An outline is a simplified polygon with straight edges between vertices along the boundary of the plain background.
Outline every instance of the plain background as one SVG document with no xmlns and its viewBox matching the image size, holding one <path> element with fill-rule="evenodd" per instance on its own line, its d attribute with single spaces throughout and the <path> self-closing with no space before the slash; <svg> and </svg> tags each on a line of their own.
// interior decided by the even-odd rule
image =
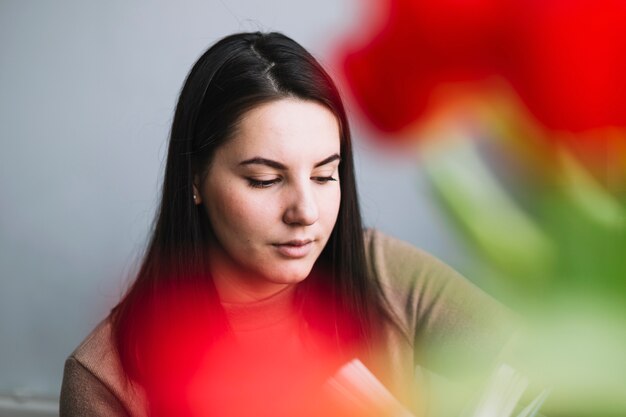
<svg viewBox="0 0 626 417">
<path fill-rule="evenodd" d="M 168 133 L 177 96 L 185 76 L 198 56 L 217 39 L 237 31 L 276 30 L 293 37 L 320 59 L 333 74 L 336 70 L 330 61 L 338 38 L 360 29 L 366 3 L 358 0 L 325 0 L 121 1 L 38 1 L 0 0 L 0 397 L 24 401 L 34 398 L 58 399 L 64 359 L 115 304 L 128 283 L 142 251 L 157 202 Z M 356 108 L 349 107 L 354 136 L 361 203 L 366 224 L 422 247 L 456 266 L 462 263 L 465 257 L 429 192 L 428 184 L 411 152 L 386 150 L 373 133 L 366 130 Z"/>
</svg>

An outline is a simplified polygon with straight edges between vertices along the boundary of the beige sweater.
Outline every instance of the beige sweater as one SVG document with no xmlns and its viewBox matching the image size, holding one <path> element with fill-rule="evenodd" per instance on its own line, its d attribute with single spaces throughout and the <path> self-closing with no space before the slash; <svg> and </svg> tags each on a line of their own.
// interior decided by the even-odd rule
<svg viewBox="0 0 626 417">
<path fill-rule="evenodd" d="M 450 358 L 455 358 L 454 364 L 484 370 L 488 369 L 513 333 L 514 329 L 508 311 L 446 265 L 429 255 L 408 244 L 368 229 L 365 233 L 368 266 L 374 277 L 379 280 L 403 331 L 391 325 L 385 327 L 381 357 L 382 368 L 386 370 L 384 380 L 389 388 L 399 399 L 412 408 L 424 408 L 424 404 L 414 404 L 425 400 L 415 390 L 415 378 L 416 366 L 438 375 L 452 376 L 454 369 L 450 369 Z M 110 322 L 106 319 L 85 339 L 66 361 L 61 393 L 60 410 L 61 417 L 78 416 L 147 416 L 145 396 L 141 388 L 129 382 L 124 376 L 119 359 L 112 343 Z"/>
</svg>

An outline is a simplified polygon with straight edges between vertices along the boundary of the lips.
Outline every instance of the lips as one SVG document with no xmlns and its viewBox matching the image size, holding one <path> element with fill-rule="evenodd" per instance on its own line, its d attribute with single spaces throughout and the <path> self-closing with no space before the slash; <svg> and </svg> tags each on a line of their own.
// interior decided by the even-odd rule
<svg viewBox="0 0 626 417">
<path fill-rule="evenodd" d="M 302 240 L 292 240 L 285 242 L 277 244 L 273 244 L 279 254 L 286 258 L 295 259 L 301 258 L 306 256 L 311 252 L 313 240 L 307 239 Z"/>
</svg>

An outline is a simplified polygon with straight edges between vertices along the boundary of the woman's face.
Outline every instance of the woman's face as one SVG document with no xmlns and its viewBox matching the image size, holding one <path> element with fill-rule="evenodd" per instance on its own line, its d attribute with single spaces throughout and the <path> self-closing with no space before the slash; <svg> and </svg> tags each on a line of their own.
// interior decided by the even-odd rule
<svg viewBox="0 0 626 417">
<path fill-rule="evenodd" d="M 341 197 L 338 173 L 340 158 L 340 140 L 338 123 L 333 113 L 325 107 L 315 102 L 288 98 L 263 104 L 245 113 L 233 138 L 216 150 L 207 174 L 194 191 L 199 195 L 195 203 L 203 205 L 210 220 L 215 238 L 211 248 L 211 268 L 216 287 L 223 301 L 247 301 L 265 298 L 288 286 L 302 281 L 307 277 L 328 240 L 337 218 Z"/>
</svg>

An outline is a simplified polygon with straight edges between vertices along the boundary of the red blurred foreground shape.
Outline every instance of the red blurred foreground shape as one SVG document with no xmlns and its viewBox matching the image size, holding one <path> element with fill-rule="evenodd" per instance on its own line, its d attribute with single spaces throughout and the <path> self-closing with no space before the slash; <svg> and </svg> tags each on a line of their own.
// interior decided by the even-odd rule
<svg viewBox="0 0 626 417">
<path fill-rule="evenodd" d="M 556 131 L 581 132 L 607 127 L 625 127 L 626 121 L 626 2 L 619 0 L 443 0 L 434 2 L 425 0 L 387 0 L 377 4 L 383 16 L 371 21 L 384 21 L 374 29 L 361 26 L 369 40 L 363 43 L 357 33 L 341 49 L 342 64 L 348 83 L 365 114 L 379 130 L 390 133 L 399 133 L 417 122 L 425 113 L 433 89 L 443 83 L 478 82 L 495 76 L 505 79 L 514 89 L 536 119 L 547 128 Z"/>
</svg>

